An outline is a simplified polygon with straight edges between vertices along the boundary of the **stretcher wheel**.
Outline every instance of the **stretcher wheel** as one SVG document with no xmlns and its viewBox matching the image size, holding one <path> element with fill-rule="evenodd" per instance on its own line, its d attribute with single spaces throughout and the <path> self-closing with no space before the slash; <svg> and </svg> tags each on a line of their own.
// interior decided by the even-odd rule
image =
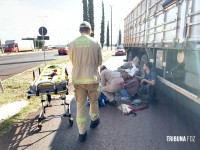
<svg viewBox="0 0 200 150">
<path fill-rule="evenodd" d="M 37 89 L 36 93 L 36 96 L 39 96 L 39 91 Z"/>
<path fill-rule="evenodd" d="M 69 119 L 69 126 L 72 127 L 73 125 L 73 118 L 71 116 Z"/>
<path fill-rule="evenodd" d="M 47 94 L 47 99 L 50 103 L 51 99 L 51 95 L 49 94 Z"/>
<path fill-rule="evenodd" d="M 41 130 L 42 128 L 42 123 L 40 122 L 38 122 L 38 129 Z"/>
<path fill-rule="evenodd" d="M 58 90 L 56 89 L 55 88 L 54 94 L 58 94 Z"/>
</svg>

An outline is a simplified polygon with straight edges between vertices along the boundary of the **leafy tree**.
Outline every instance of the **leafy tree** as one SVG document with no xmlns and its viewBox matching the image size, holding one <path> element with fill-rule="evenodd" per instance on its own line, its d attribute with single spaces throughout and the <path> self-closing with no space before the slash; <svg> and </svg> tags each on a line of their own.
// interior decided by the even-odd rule
<svg viewBox="0 0 200 150">
<path fill-rule="evenodd" d="M 100 42 L 103 49 L 104 41 L 105 40 L 104 37 L 105 39 L 104 34 L 105 22 L 104 9 L 104 4 L 102 0 L 102 15 L 101 28 L 100 38 Z"/>
<path fill-rule="evenodd" d="M 118 45 L 121 45 L 121 30 L 119 30 L 119 36 L 118 41 Z"/>
<path fill-rule="evenodd" d="M 44 43 L 42 40 L 35 39 L 34 42 L 34 47 L 41 48 L 43 47 Z"/>
<path fill-rule="evenodd" d="M 87 0 L 82 0 L 83 6 L 83 21 L 88 21 L 88 11 L 87 4 Z"/>
<path fill-rule="evenodd" d="M 109 39 L 109 22 L 108 20 L 107 27 L 107 40 L 106 44 L 107 48 L 110 46 Z"/>
<path fill-rule="evenodd" d="M 91 36 L 94 37 L 94 7 L 93 0 L 88 0 L 88 20 L 91 25 L 91 26 L 93 33 L 92 32 Z"/>
</svg>

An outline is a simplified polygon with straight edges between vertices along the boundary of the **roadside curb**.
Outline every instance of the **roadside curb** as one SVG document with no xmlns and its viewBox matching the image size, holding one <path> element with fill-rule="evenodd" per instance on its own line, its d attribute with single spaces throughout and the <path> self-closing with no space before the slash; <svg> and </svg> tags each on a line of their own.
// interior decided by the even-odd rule
<svg viewBox="0 0 200 150">
<path fill-rule="evenodd" d="M 0 115 L 1 113 L 0 118 L 0 123 L 6 119 L 16 114 L 17 113 L 26 106 L 28 105 L 28 101 L 16 101 L 18 102 L 14 102 L 12 103 L 6 104 L 0 107 Z M 7 111 L 8 110 L 10 111 Z"/>
</svg>

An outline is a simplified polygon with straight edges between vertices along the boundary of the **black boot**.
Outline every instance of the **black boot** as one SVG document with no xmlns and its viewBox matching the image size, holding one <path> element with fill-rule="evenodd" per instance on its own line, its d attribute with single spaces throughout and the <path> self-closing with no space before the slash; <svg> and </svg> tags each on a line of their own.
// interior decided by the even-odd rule
<svg viewBox="0 0 200 150">
<path fill-rule="evenodd" d="M 100 121 L 99 118 L 94 121 L 93 122 L 91 119 L 90 128 L 96 128 L 98 125 Z"/>
<path fill-rule="evenodd" d="M 108 105 L 115 106 L 117 105 L 117 103 L 114 99 L 113 101 L 110 102 L 109 100 Z"/>
<path fill-rule="evenodd" d="M 83 134 L 79 134 L 79 142 L 84 142 L 86 139 L 87 135 L 87 131 Z"/>
</svg>

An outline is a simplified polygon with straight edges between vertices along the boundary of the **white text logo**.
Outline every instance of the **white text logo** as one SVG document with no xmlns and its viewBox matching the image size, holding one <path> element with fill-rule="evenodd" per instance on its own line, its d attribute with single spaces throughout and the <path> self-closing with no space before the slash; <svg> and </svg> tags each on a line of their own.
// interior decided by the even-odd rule
<svg viewBox="0 0 200 150">
<path fill-rule="evenodd" d="M 166 136 L 166 141 L 169 142 L 195 142 L 195 136 Z"/>
</svg>

